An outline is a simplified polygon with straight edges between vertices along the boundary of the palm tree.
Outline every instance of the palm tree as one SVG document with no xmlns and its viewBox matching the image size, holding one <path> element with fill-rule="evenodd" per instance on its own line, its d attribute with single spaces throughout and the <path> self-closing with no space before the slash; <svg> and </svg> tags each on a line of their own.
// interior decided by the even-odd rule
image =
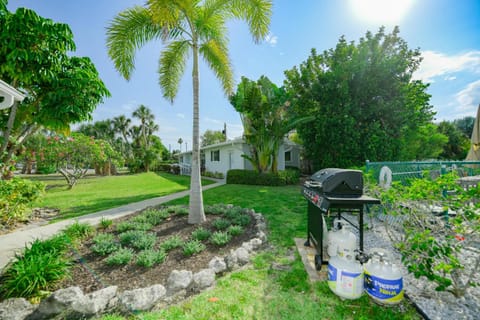
<svg viewBox="0 0 480 320">
<path fill-rule="evenodd" d="M 122 136 L 125 143 L 128 144 L 128 133 L 131 122 L 131 118 L 126 118 L 125 115 L 121 115 L 116 117 L 112 120 L 113 122 L 114 130 Z"/>
<path fill-rule="evenodd" d="M 154 118 L 154 116 L 151 111 L 150 109 L 143 105 L 140 105 L 132 114 L 132 116 L 137 118 L 140 120 L 141 124 L 140 126 L 141 130 L 141 136 L 143 137 L 143 141 L 145 146 L 147 145 L 147 129 L 148 123 L 153 122 Z"/>
<path fill-rule="evenodd" d="M 188 57 L 192 56 L 193 67 L 192 71 L 193 93 L 193 133 L 192 164 L 190 194 L 190 206 L 188 222 L 193 224 L 205 221 L 200 175 L 199 112 L 199 55 L 201 55 L 220 81 L 226 96 L 233 92 L 233 78 L 227 46 L 226 21 L 233 18 L 244 20 L 248 25 L 255 42 L 259 42 L 268 34 L 271 14 L 271 0 L 148 0 L 144 7 L 137 6 L 126 10 L 118 14 L 107 29 L 107 45 L 110 57 L 114 62 L 116 68 L 128 81 L 134 68 L 135 51 L 151 40 L 160 40 L 166 45 L 159 59 L 159 83 L 165 98 L 169 99 L 172 103 L 178 92 L 179 82 L 184 71 Z"/>
<path fill-rule="evenodd" d="M 182 152 L 182 148 L 183 140 L 182 138 L 179 138 L 177 142 L 179 143 L 180 147 L 180 154 Z"/>
</svg>

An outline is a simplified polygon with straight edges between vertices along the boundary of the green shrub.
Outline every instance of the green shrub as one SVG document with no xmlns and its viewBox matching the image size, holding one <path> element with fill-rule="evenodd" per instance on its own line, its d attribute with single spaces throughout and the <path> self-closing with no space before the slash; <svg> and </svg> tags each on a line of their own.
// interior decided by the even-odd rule
<svg viewBox="0 0 480 320">
<path fill-rule="evenodd" d="M 109 265 L 123 265 L 127 264 L 132 260 L 134 253 L 132 249 L 128 248 L 120 248 L 119 250 L 107 257 L 106 262 Z"/>
<path fill-rule="evenodd" d="M 216 204 L 214 205 L 208 205 L 204 208 L 206 213 L 211 214 L 218 215 L 223 214 L 228 210 L 225 204 Z"/>
<path fill-rule="evenodd" d="M 185 206 L 177 206 L 175 212 L 178 215 L 188 215 L 189 213 L 189 208 Z"/>
<path fill-rule="evenodd" d="M 43 163 L 37 163 L 36 169 L 36 173 L 41 174 L 51 174 L 56 172 L 56 166 L 51 164 Z"/>
<path fill-rule="evenodd" d="M 120 242 L 124 245 L 128 245 L 133 247 L 137 249 L 148 249 L 153 248 L 156 242 L 156 235 L 152 233 L 146 233 L 145 231 L 137 230 L 129 230 L 119 235 Z"/>
<path fill-rule="evenodd" d="M 239 225 L 233 225 L 229 227 L 228 226 L 227 233 L 230 234 L 232 236 L 234 236 L 239 235 L 243 233 L 243 228 Z"/>
<path fill-rule="evenodd" d="M 167 252 L 171 250 L 182 246 L 183 245 L 183 241 L 179 236 L 175 235 L 163 241 L 160 245 L 160 247 L 167 251 Z"/>
<path fill-rule="evenodd" d="M 288 169 L 282 171 L 278 171 L 278 173 L 259 173 L 255 171 L 251 170 L 243 170 L 235 169 L 227 171 L 227 184 L 238 184 L 255 185 L 276 186 L 280 186 L 292 184 L 295 184 L 299 182 L 300 174 L 298 170 Z"/>
<path fill-rule="evenodd" d="M 0 224 L 7 225 L 15 224 L 16 222 L 28 220 L 29 216 L 28 208 L 32 203 L 43 195 L 45 190 L 44 184 L 40 182 L 36 182 L 25 179 L 15 177 L 9 180 L 4 180 L 0 179 Z"/>
<path fill-rule="evenodd" d="M 129 230 L 133 230 L 133 227 L 131 222 L 125 221 L 123 222 L 121 222 L 116 225 L 116 231 L 119 231 L 117 232 L 122 233 Z"/>
<path fill-rule="evenodd" d="M 213 172 L 205 171 L 203 174 L 203 176 L 208 177 L 219 179 L 223 179 L 224 178 L 224 174 L 221 172 Z"/>
<path fill-rule="evenodd" d="M 211 233 L 211 231 L 210 230 L 200 227 L 198 228 L 192 232 L 192 238 L 196 240 L 202 241 L 207 239 L 210 237 Z"/>
<path fill-rule="evenodd" d="M 14 261 L 9 265 L 0 278 L 0 298 L 4 299 L 12 297 L 23 297 L 27 298 L 39 295 L 41 291 L 49 290 L 59 281 L 68 276 L 71 264 L 69 259 L 65 258 L 65 253 L 69 245 L 69 239 L 64 233 L 43 241 L 37 239 L 28 247 L 24 251 L 22 255 L 16 255 Z"/>
<path fill-rule="evenodd" d="M 113 223 L 113 220 L 103 217 L 102 218 L 100 222 L 100 228 L 106 230 L 104 229 L 108 229 Z"/>
<path fill-rule="evenodd" d="M 231 239 L 231 235 L 227 232 L 224 232 L 219 231 L 215 232 L 211 235 L 210 240 L 211 243 L 219 246 L 223 246 L 227 244 Z"/>
<path fill-rule="evenodd" d="M 115 237 L 111 234 L 102 233 L 94 237 L 93 240 L 94 244 L 91 248 L 92 252 L 104 256 L 102 255 L 107 255 L 119 249 L 120 247 L 119 243 L 116 242 Z"/>
<path fill-rule="evenodd" d="M 145 222 L 146 222 L 154 226 L 158 225 L 164 221 L 164 220 L 170 216 L 170 213 L 165 209 L 160 210 L 151 208 L 143 212 L 142 214 L 145 218 Z"/>
<path fill-rule="evenodd" d="M 251 219 L 250 215 L 244 214 L 242 214 L 232 218 L 232 224 L 242 226 L 246 226 L 250 223 Z"/>
<path fill-rule="evenodd" d="M 243 214 L 244 214 L 245 210 L 243 208 L 236 206 L 226 210 L 224 214 L 224 217 L 229 219 L 233 219 Z"/>
<path fill-rule="evenodd" d="M 220 230 L 224 230 L 228 228 L 232 223 L 230 220 L 222 218 L 216 218 L 212 223 L 212 224 L 216 229 Z"/>
<path fill-rule="evenodd" d="M 191 240 L 189 241 L 184 243 L 182 247 L 184 255 L 187 256 L 191 256 L 204 250 L 205 250 L 206 246 L 204 244 L 197 240 Z"/>
<path fill-rule="evenodd" d="M 94 230 L 94 228 L 90 225 L 86 223 L 81 223 L 77 220 L 72 224 L 70 225 L 65 229 L 63 231 L 72 241 L 81 240 L 86 238 L 92 234 Z"/>
<path fill-rule="evenodd" d="M 136 261 L 137 265 L 144 267 L 151 267 L 155 264 L 159 264 L 164 262 L 167 256 L 166 252 L 163 250 L 158 250 L 146 249 L 148 250 L 141 251 L 137 256 L 137 257 Z"/>
</svg>

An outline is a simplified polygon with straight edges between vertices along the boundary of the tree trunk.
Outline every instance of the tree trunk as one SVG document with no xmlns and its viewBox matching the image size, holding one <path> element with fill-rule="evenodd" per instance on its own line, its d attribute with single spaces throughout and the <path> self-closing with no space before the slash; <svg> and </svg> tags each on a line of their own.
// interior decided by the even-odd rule
<svg viewBox="0 0 480 320">
<path fill-rule="evenodd" d="M 200 167 L 199 118 L 199 81 L 198 58 L 198 43 L 194 37 L 193 46 L 193 69 L 192 73 L 193 81 L 193 139 L 192 154 L 191 177 L 190 191 L 188 223 L 193 224 L 197 224 L 206 221 L 203 204 L 203 199 L 201 182 Z"/>
</svg>

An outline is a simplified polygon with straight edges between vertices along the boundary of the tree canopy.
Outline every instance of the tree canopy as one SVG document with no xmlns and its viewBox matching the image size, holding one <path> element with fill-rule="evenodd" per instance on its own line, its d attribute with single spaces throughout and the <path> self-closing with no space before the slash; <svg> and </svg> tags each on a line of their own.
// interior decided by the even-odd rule
<svg viewBox="0 0 480 320">
<path fill-rule="evenodd" d="M 319 54 L 314 48 L 306 61 L 286 72 L 285 87 L 292 97 L 293 114 L 314 116 L 314 120 L 299 125 L 297 129 L 299 136 L 303 141 L 307 156 L 313 160 L 315 168 L 332 167 L 348 167 L 354 165 L 361 165 L 366 160 L 376 161 L 414 159 L 420 150 L 410 148 L 411 139 L 417 139 L 422 132 L 421 128 L 430 124 L 434 114 L 426 90 L 428 86 L 420 81 L 412 81 L 412 74 L 419 66 L 421 59 L 419 49 L 411 50 L 403 39 L 399 37 L 399 29 L 395 28 L 390 34 L 386 34 L 383 27 L 375 34 L 369 32 L 356 44 L 341 37 L 336 47 Z"/>
<path fill-rule="evenodd" d="M 226 141 L 226 137 L 222 131 L 210 130 L 206 130 L 202 136 L 200 137 L 201 139 L 201 146 L 203 147 L 219 143 Z"/>
<path fill-rule="evenodd" d="M 19 88 L 26 93 L 27 97 L 20 105 L 16 104 L 10 109 L 0 112 L 0 123 L 3 133 L 0 141 L 1 147 L 0 152 L 1 162 L 7 163 L 25 140 L 42 126 L 50 129 L 68 131 L 70 124 L 91 119 L 91 114 L 98 104 L 102 102 L 105 97 L 109 96 L 109 92 L 101 80 L 95 67 L 88 57 L 78 57 L 72 56 L 68 53 L 75 50 L 73 35 L 68 25 L 54 22 L 38 15 L 32 10 L 23 8 L 18 8 L 14 14 L 6 10 L 6 5 L 1 5 L 0 10 L 0 73 L 0 78 L 15 87 Z"/>
</svg>

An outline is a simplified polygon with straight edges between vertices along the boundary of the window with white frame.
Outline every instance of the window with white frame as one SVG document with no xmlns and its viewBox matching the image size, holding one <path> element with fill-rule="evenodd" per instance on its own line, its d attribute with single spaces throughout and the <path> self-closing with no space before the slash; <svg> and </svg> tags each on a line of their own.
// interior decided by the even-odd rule
<svg viewBox="0 0 480 320">
<path fill-rule="evenodd" d="M 220 151 L 218 150 L 213 150 L 215 151 L 211 151 L 211 159 L 212 163 L 214 161 L 218 161 L 216 162 L 220 161 Z"/>
</svg>

